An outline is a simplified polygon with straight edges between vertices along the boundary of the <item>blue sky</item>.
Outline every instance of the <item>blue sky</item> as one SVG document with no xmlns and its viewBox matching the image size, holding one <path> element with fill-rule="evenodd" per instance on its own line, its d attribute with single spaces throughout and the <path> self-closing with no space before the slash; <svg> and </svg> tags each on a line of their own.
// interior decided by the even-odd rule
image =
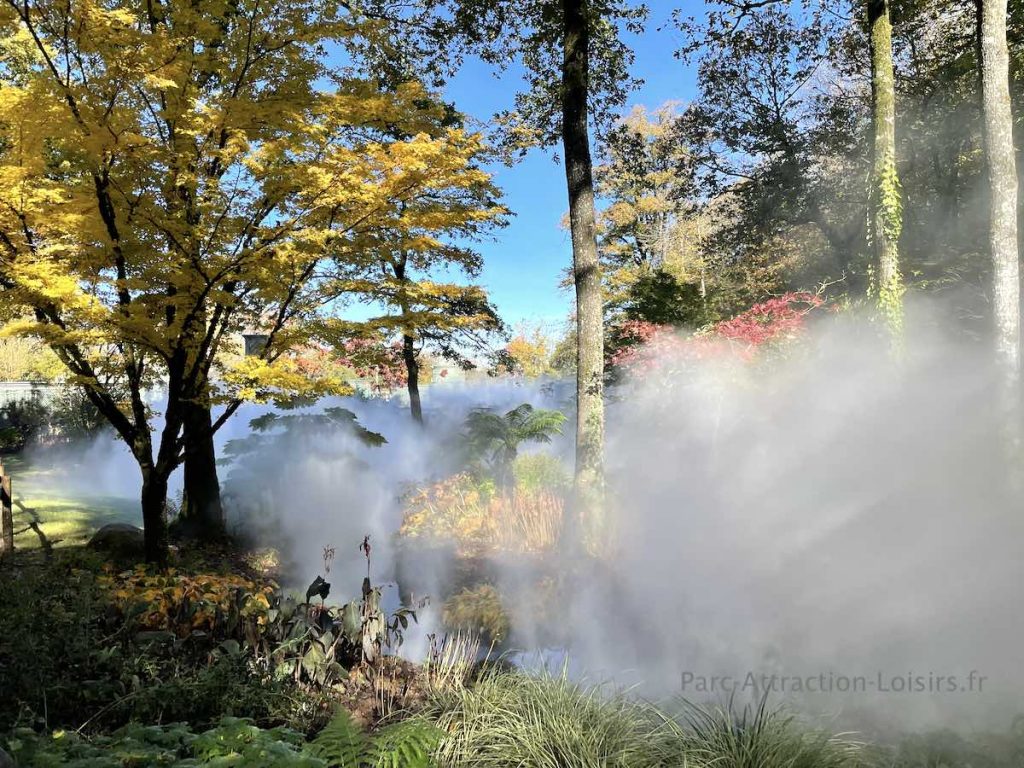
<svg viewBox="0 0 1024 768">
<path fill-rule="evenodd" d="M 479 245 L 484 261 L 482 281 L 507 323 L 539 322 L 556 332 L 572 308 L 572 294 L 559 288 L 560 275 L 571 264 L 571 246 L 568 234 L 560 225 L 567 209 L 567 196 L 562 166 L 553 162 L 551 154 L 536 151 L 511 168 L 500 165 L 492 167 L 497 184 L 506 192 L 505 204 L 516 214 L 508 227 L 497 232 L 497 240 Z M 679 46 L 679 33 L 672 28 L 656 29 L 665 24 L 674 8 L 704 5 L 702 0 L 653 0 L 647 32 L 641 37 L 630 37 L 629 42 L 636 53 L 634 75 L 644 80 L 645 86 L 631 96 L 630 105 L 641 104 L 653 108 L 669 100 L 688 101 L 694 94 L 695 74 L 672 55 Z M 510 108 L 515 92 L 522 87 L 521 70 L 513 68 L 498 80 L 490 67 L 470 60 L 446 90 L 446 96 L 463 112 L 485 122 L 498 111 Z"/>
</svg>

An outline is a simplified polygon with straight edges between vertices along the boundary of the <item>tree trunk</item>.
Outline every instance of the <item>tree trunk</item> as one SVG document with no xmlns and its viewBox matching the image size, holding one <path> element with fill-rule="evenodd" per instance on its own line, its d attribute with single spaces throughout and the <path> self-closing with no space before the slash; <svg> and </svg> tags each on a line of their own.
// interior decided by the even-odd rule
<svg viewBox="0 0 1024 768">
<path fill-rule="evenodd" d="M 186 406 L 190 401 L 182 397 L 183 392 L 194 392 L 194 387 L 186 386 L 184 374 L 186 367 L 187 357 L 184 348 L 179 347 L 168 362 L 167 397 L 158 450 L 154 462 L 152 435 L 147 426 L 137 432 L 131 447 L 142 471 L 142 490 L 141 499 L 144 527 L 144 540 L 146 559 L 162 568 L 166 566 L 168 551 L 168 524 L 166 514 L 166 507 L 169 477 L 180 461 L 179 452 Z M 141 406 L 141 402 L 133 392 L 134 406 Z M 140 416 L 138 422 L 145 426 L 145 420 Z"/>
<path fill-rule="evenodd" d="M 1007 0 L 981 0 L 980 41 L 985 142 L 988 168 L 990 218 L 989 241 L 993 266 L 993 305 L 998 359 L 1014 387 L 1019 376 L 1020 356 L 1020 299 L 1017 207 L 1018 191 L 1013 134 L 1013 120 L 1009 82 L 1009 57 L 1007 39 Z"/>
<path fill-rule="evenodd" d="M 604 439 L 603 368 L 603 309 L 600 267 L 597 250 L 593 178 L 588 126 L 589 34 L 587 0 L 563 0 L 562 136 L 569 203 L 577 318 L 577 407 L 576 462 L 574 483 L 576 516 L 581 516 L 585 533 L 598 544 L 602 536 L 604 493 L 603 461 Z"/>
<path fill-rule="evenodd" d="M 12 554 L 14 550 L 13 504 L 13 493 L 11 479 L 0 461 L 0 557 Z"/>
<path fill-rule="evenodd" d="M 894 338 L 898 338 L 902 329 L 903 310 L 902 305 L 903 286 L 899 268 L 898 243 L 902 227 L 902 210 L 901 193 L 896 164 L 895 121 L 895 86 L 892 44 L 892 29 L 888 0 L 867 0 L 872 77 L 874 161 L 871 194 L 871 236 L 877 260 L 877 298 L 879 308 Z"/>
<path fill-rule="evenodd" d="M 413 328 L 403 329 L 403 358 L 407 373 L 407 387 L 410 399 L 410 410 L 413 420 L 422 426 L 424 422 L 419 389 L 419 367 L 414 345 Z M 403 318 L 409 317 L 410 305 L 406 292 L 406 270 L 408 263 L 408 256 L 407 252 L 402 252 L 393 264 L 394 273 L 401 286 L 398 295 L 399 305 Z"/>
<path fill-rule="evenodd" d="M 189 402 L 183 409 L 183 432 L 185 444 L 184 471 L 184 493 L 180 513 L 181 531 L 185 537 L 203 541 L 214 541 L 223 538 L 226 532 L 226 527 L 216 463 L 216 455 L 212 430 L 212 415 L 209 407 L 203 403 Z"/>
<path fill-rule="evenodd" d="M 424 423 L 419 388 L 419 368 L 414 345 L 414 338 L 410 335 L 403 335 L 403 356 L 407 372 L 407 385 L 410 402 L 411 415 L 414 421 L 421 425 Z"/>
<path fill-rule="evenodd" d="M 144 543 L 146 560 L 162 567 L 167 563 L 168 533 L 166 515 L 166 506 L 169 471 L 151 465 L 142 467 L 143 481 L 141 499 L 144 528 Z"/>
</svg>

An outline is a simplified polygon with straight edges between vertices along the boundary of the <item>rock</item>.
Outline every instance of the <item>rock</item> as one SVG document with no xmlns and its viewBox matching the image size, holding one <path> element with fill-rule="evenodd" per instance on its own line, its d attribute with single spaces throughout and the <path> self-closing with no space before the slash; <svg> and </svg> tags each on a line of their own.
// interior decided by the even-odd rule
<svg viewBox="0 0 1024 768">
<path fill-rule="evenodd" d="M 141 529 L 133 525 L 122 523 L 114 523 L 103 526 L 92 537 L 88 543 L 90 548 L 108 552 L 117 555 L 123 556 L 140 554 L 144 552 L 144 535 Z"/>
<path fill-rule="evenodd" d="M 0 748 L 0 768 L 16 768 L 16 764 L 11 756 L 2 748 Z"/>
</svg>

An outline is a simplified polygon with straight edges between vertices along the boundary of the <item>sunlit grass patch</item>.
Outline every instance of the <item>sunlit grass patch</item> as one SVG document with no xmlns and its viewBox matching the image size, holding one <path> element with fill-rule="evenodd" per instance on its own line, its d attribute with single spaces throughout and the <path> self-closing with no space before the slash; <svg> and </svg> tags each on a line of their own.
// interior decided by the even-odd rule
<svg viewBox="0 0 1024 768">
<path fill-rule="evenodd" d="M 142 526 L 138 499 L 97 494 L 90 494 L 64 488 L 61 474 L 55 467 L 44 462 L 27 460 L 23 455 L 4 455 L 2 461 L 5 469 L 13 478 L 13 510 L 16 549 L 30 549 L 42 547 L 39 531 L 51 546 L 70 546 L 84 544 L 99 528 L 112 523 L 125 523 Z"/>
<path fill-rule="evenodd" d="M 127 523 L 139 525 L 140 519 L 138 503 L 130 499 L 111 497 L 64 497 L 56 494 L 20 496 L 16 486 L 14 495 L 15 501 L 14 509 L 15 547 L 23 549 L 38 548 L 42 543 L 37 532 L 30 527 L 30 523 L 36 523 L 51 546 L 67 546 L 85 543 L 97 529 L 111 523 Z"/>
</svg>

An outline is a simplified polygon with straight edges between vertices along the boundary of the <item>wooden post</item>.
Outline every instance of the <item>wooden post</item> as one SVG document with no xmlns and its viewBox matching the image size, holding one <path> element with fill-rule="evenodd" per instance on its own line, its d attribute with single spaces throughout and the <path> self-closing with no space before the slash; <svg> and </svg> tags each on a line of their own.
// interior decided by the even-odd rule
<svg viewBox="0 0 1024 768">
<path fill-rule="evenodd" d="M 6 555 L 14 551 L 14 536 L 12 502 L 12 483 L 11 478 L 4 468 L 0 461 L 0 555 Z"/>
</svg>

